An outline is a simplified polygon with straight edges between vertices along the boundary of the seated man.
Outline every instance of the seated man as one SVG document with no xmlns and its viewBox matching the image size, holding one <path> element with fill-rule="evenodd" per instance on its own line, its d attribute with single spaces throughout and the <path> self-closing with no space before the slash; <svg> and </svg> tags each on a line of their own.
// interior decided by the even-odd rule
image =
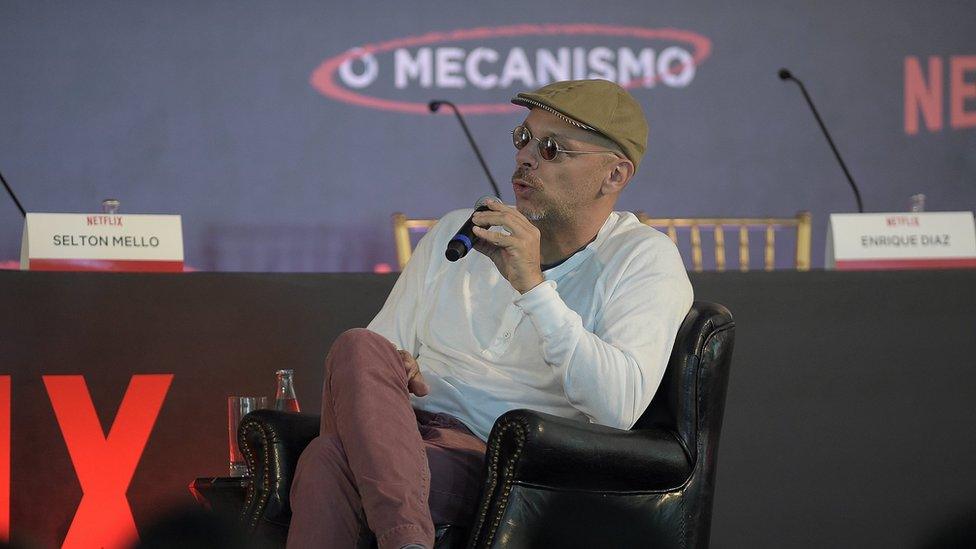
<svg viewBox="0 0 976 549">
<path fill-rule="evenodd" d="M 422 239 L 379 314 L 366 328 L 346 332 L 336 340 L 326 361 L 321 433 L 301 455 L 291 494 L 293 512 L 288 547 L 352 548 L 375 532 L 379 548 L 433 547 L 435 523 L 470 524 L 482 480 L 485 442 L 495 419 L 510 409 L 525 408 L 623 429 L 630 428 L 649 404 L 663 376 L 677 330 L 692 302 L 692 290 L 676 248 L 666 236 L 640 223 L 633 214 L 613 211 L 616 200 L 633 176 L 646 149 L 647 124 L 640 106 L 624 89 L 606 80 L 557 82 L 530 93 L 520 93 L 512 101 L 531 110 L 513 133 L 517 165 L 512 179 L 516 206 L 495 202 L 473 215 L 476 251 L 454 264 L 444 258 L 445 245 L 471 214 L 471 209 L 450 212 Z"/>
</svg>

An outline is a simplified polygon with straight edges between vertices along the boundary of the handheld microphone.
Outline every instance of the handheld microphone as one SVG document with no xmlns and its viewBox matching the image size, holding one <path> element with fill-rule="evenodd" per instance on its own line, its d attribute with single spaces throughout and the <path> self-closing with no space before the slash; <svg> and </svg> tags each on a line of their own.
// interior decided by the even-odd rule
<svg viewBox="0 0 976 549">
<path fill-rule="evenodd" d="M 454 262 L 465 256 L 473 246 L 473 242 L 475 238 L 473 231 L 474 224 L 470 216 L 467 220 L 448 243 L 445 253 L 446 258 L 450 261 Z M 484 211 L 489 209 L 487 205 L 488 201 L 500 201 L 496 196 L 487 195 L 478 199 L 475 205 L 475 212 Z"/>
<path fill-rule="evenodd" d="M 447 105 L 453 110 L 462 128 L 484 171 L 489 180 L 495 196 L 501 196 L 496 183 L 489 170 L 464 120 L 457 107 L 452 102 L 444 100 L 433 100 L 429 102 L 428 107 L 432 113 L 437 112 L 442 105 Z"/>
<path fill-rule="evenodd" d="M 854 193 L 858 208 L 859 214 L 864 212 L 860 193 L 849 171 L 831 137 L 803 83 L 798 79 L 787 69 L 782 68 L 778 71 L 778 75 L 781 80 L 791 80 L 797 83 L 829 144 L 849 183 Z"/>
<path fill-rule="evenodd" d="M 7 192 L 14 202 L 21 213 L 23 217 L 26 217 L 26 213 L 24 209 L 11 188 L 1 173 L 0 174 L 0 180 L 3 184 Z"/>
</svg>

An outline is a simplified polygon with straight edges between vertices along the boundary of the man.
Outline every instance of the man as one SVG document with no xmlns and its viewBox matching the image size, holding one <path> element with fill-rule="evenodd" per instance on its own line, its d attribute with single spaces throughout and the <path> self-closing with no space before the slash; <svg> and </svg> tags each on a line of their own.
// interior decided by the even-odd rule
<svg viewBox="0 0 976 549">
<path fill-rule="evenodd" d="M 557 82 L 532 93 L 521 93 L 511 101 L 531 110 L 512 135 L 517 151 L 513 182 L 515 207 L 496 202 L 474 216 L 477 251 L 454 264 L 444 260 L 445 246 L 472 210 L 450 212 L 422 239 L 379 314 L 367 328 L 344 333 L 334 344 L 327 359 L 321 435 L 302 454 L 291 493 L 293 513 L 288 547 L 353 547 L 374 532 L 379 548 L 433 547 L 434 524 L 470 522 L 481 484 L 485 443 L 494 420 L 509 409 L 526 408 L 627 430 L 641 416 L 661 381 L 678 327 L 692 303 L 692 291 L 677 250 L 666 236 L 639 223 L 633 214 L 612 211 L 618 197 L 636 172 L 646 147 L 647 126 L 641 107 L 623 88 L 604 80 Z"/>
</svg>

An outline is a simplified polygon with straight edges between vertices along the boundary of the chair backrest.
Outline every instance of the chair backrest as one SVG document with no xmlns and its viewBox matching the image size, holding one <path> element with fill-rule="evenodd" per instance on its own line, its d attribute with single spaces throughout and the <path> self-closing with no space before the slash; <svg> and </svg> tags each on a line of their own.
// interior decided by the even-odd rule
<svg viewBox="0 0 976 549">
<path fill-rule="evenodd" d="M 691 249 L 691 268 L 697 272 L 703 271 L 702 229 L 711 230 L 714 242 L 715 270 L 726 271 L 726 244 L 725 235 L 726 229 L 735 231 L 738 235 L 738 248 L 739 270 L 744 272 L 750 270 L 750 232 L 761 232 L 765 235 L 764 250 L 764 267 L 766 271 L 773 270 L 775 263 L 775 243 L 776 231 L 787 229 L 795 229 L 796 239 L 794 266 L 797 270 L 805 271 L 810 269 L 811 241 L 811 213 L 802 211 L 792 218 L 659 218 L 651 217 L 641 211 L 636 214 L 642 223 L 665 231 L 672 240 L 680 248 L 679 230 L 688 230 Z"/>
<path fill-rule="evenodd" d="M 811 213 L 802 211 L 792 218 L 653 218 L 641 212 L 636 213 L 639 220 L 646 225 L 664 230 L 676 245 L 680 245 L 678 231 L 688 229 L 691 249 L 691 268 L 697 272 L 703 271 L 702 229 L 711 230 L 713 235 L 715 250 L 714 254 L 716 271 L 726 271 L 726 254 L 725 229 L 734 230 L 738 233 L 739 270 L 744 272 L 750 270 L 750 232 L 763 232 L 764 238 L 764 270 L 773 270 L 775 263 L 775 234 L 778 230 L 795 229 L 796 239 L 794 265 L 797 270 L 805 271 L 810 269 L 811 244 Z M 421 218 L 408 218 L 405 214 L 398 212 L 392 215 L 394 239 L 399 267 L 401 271 L 411 257 L 413 246 L 411 235 L 426 232 L 436 223 L 437 219 Z"/>
<path fill-rule="evenodd" d="M 398 262 L 400 270 L 404 268 L 412 255 L 413 245 L 411 239 L 411 232 L 423 233 L 430 229 L 438 221 L 435 219 L 413 219 L 409 218 L 403 213 L 398 212 L 393 214 L 392 218 L 393 222 L 393 230 Z"/>
<path fill-rule="evenodd" d="M 701 429 L 716 430 L 720 429 L 728 373 L 734 341 L 734 322 L 730 313 L 723 305 L 696 300 L 680 326 L 664 377 L 651 403 L 633 428 L 662 427 L 677 432 L 693 456 L 698 443 L 696 439 L 701 435 Z M 718 424 L 703 424 L 699 421 L 706 412 L 709 419 Z M 706 397 L 721 397 L 720 401 L 702 400 Z"/>
<path fill-rule="evenodd" d="M 648 408 L 635 425 L 634 429 L 657 427 L 674 432 L 684 446 L 693 464 L 692 475 L 673 500 L 661 503 L 662 508 L 674 505 L 680 508 L 688 524 L 689 547 L 708 547 L 719 441 L 723 418 L 730 365 L 734 342 L 734 322 L 730 312 L 721 305 L 705 302 L 695 302 L 679 329 L 670 360 L 660 387 Z"/>
</svg>

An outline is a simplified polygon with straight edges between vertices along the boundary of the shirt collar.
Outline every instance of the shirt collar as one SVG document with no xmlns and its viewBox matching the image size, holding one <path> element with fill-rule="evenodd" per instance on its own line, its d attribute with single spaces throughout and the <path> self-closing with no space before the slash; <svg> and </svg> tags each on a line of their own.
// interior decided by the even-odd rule
<svg viewBox="0 0 976 549">
<path fill-rule="evenodd" d="M 581 264 L 587 259 L 605 242 L 619 218 L 618 212 L 611 212 L 596 236 L 593 240 L 582 249 L 571 256 L 563 262 L 554 267 L 544 271 L 543 274 L 546 280 L 555 280 L 560 278 L 565 274 L 573 270 Z"/>
</svg>

